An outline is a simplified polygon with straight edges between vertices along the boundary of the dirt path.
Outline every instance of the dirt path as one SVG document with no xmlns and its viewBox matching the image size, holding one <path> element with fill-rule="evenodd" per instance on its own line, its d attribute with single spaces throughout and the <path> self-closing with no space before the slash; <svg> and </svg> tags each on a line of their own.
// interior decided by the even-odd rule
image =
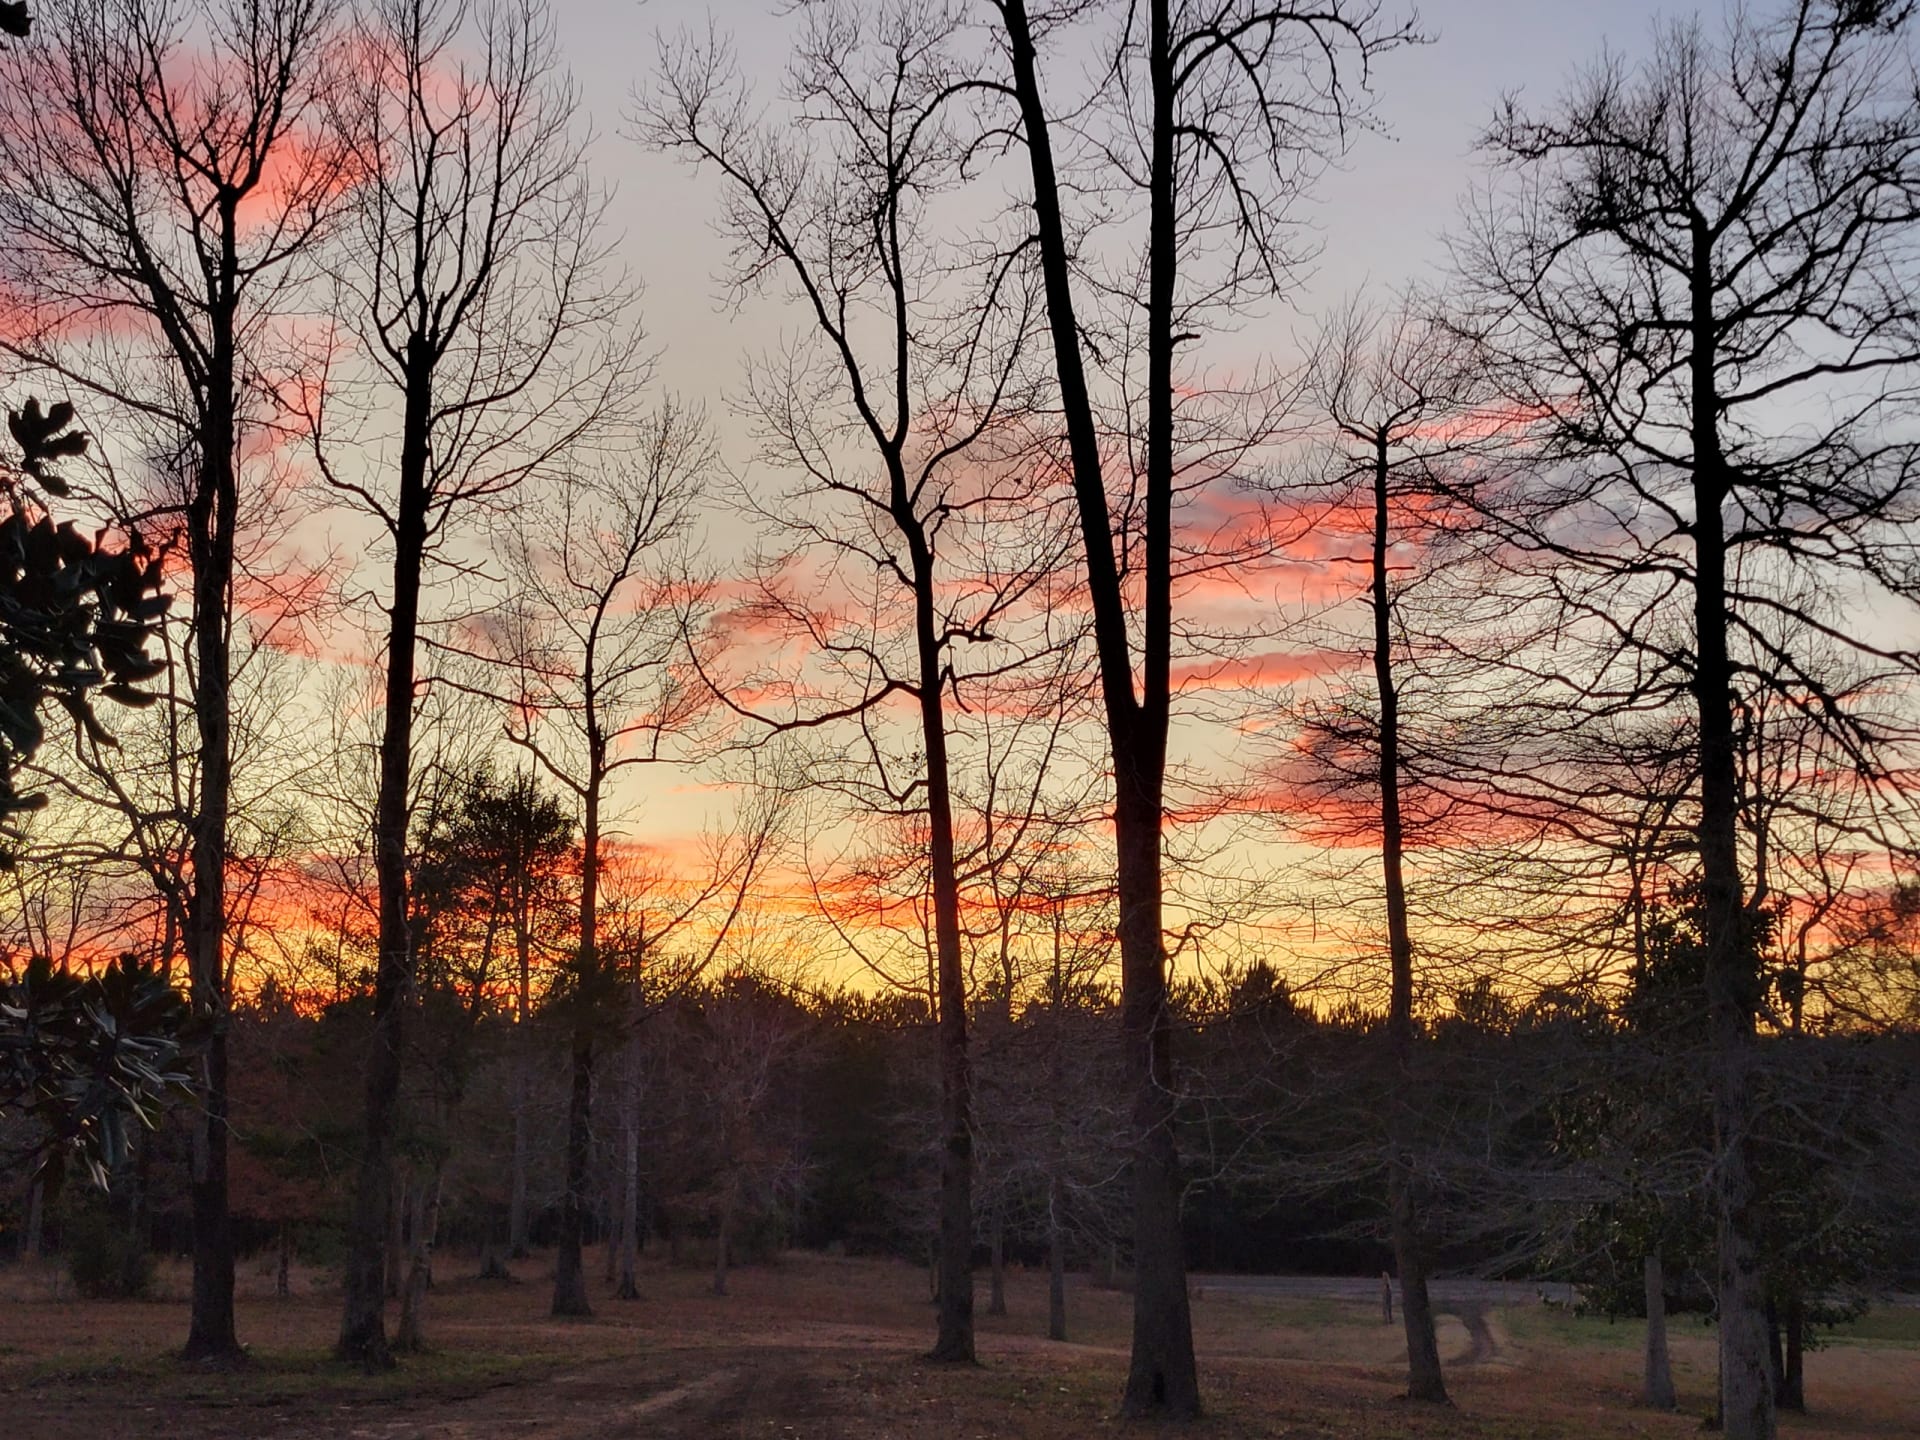
<svg viewBox="0 0 1920 1440">
<path fill-rule="evenodd" d="M 1515 1363 L 1502 1333 L 1492 1317 L 1492 1307 L 1482 1300 L 1470 1298 L 1439 1302 L 1435 1314 L 1454 1317 L 1466 1331 L 1467 1351 L 1445 1361 L 1449 1367 L 1470 1367 L 1494 1365 L 1510 1366 Z"/>
<path fill-rule="evenodd" d="M 42 1440 L 640 1440 L 1130 1440 L 1114 1419 L 1130 1334 L 1130 1297 L 1078 1284 L 1070 1297 L 1075 1343 L 1044 1341 L 1044 1276 L 1012 1276 L 1013 1317 L 982 1323 L 979 1368 L 934 1366 L 924 1359 L 931 1320 L 918 1272 L 902 1265 L 804 1257 L 741 1274 L 734 1296 L 716 1301 L 700 1274 L 657 1265 L 648 1275 L 650 1299 L 634 1306 L 609 1305 L 591 1325 L 552 1322 L 538 1290 L 449 1283 L 436 1297 L 441 1349 L 383 1378 L 345 1373 L 323 1361 L 337 1318 L 332 1294 L 253 1302 L 243 1319 L 262 1349 L 259 1370 L 232 1378 L 185 1373 L 171 1358 L 184 1308 L 0 1298 L 0 1437 Z M 1206 1292 L 1195 1309 L 1210 1418 L 1193 1434 L 1209 1440 L 1514 1440 L 1685 1440 L 1692 1421 L 1633 1409 L 1638 1353 L 1541 1322 L 1512 1335 L 1522 1317 L 1483 1295 L 1441 1294 L 1442 1348 L 1458 1408 L 1439 1419 L 1398 1401 L 1406 1365 L 1396 1332 L 1369 1306 Z M 1920 1382 L 1920 1349 L 1839 1345 L 1821 1354 L 1823 1411 L 1798 1427 L 1799 1440 L 1852 1440 L 1911 1435 L 1911 1398 Z M 1675 1342 L 1690 1409 L 1705 1402 L 1712 1338 L 1680 1334 Z"/>
<path fill-rule="evenodd" d="M 1487 1304 L 1476 1301 L 1468 1301 L 1451 1308 L 1467 1328 L 1470 1340 L 1469 1353 L 1456 1363 L 1469 1366 L 1489 1364 L 1502 1358 L 1501 1348 L 1491 1324 Z"/>
</svg>

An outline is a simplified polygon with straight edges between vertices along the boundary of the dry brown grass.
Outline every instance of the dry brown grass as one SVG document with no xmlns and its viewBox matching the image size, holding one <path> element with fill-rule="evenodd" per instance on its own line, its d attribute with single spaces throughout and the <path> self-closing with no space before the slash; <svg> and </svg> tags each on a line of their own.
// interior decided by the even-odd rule
<svg viewBox="0 0 1920 1440">
<path fill-rule="evenodd" d="M 466 1257 L 444 1256 L 430 1314 L 435 1350 L 388 1375 L 363 1376 L 328 1361 L 338 1295 L 316 1274 L 297 1274 L 293 1300 L 273 1300 L 269 1269 L 249 1266 L 241 1280 L 240 1323 L 254 1362 L 240 1374 L 195 1373 L 172 1358 L 184 1333 L 183 1272 L 163 1271 L 161 1299 L 133 1304 L 74 1301 L 49 1267 L 0 1271 L 0 1434 L 34 1440 L 124 1436 L 365 1436 L 490 1440 L 512 1437 L 917 1437 L 1055 1440 L 1128 1429 L 1112 1414 L 1125 1366 L 1128 1298 L 1075 1284 L 1070 1297 L 1073 1343 L 1045 1341 L 1043 1276 L 1015 1274 L 1007 1318 L 981 1317 L 981 1368 L 958 1371 L 921 1362 L 932 1328 L 923 1272 L 899 1264 L 795 1255 L 776 1266 L 737 1271 L 728 1298 L 710 1296 L 705 1273 L 648 1266 L 640 1302 L 602 1301 L 592 1322 L 552 1322 L 540 1263 L 521 1265 L 516 1284 L 471 1281 Z M 1209 1417 L 1179 1433 L 1219 1440 L 1261 1436 L 1502 1440 L 1694 1435 L 1708 1402 L 1712 1371 L 1711 1334 L 1683 1328 L 1675 1341 L 1685 1413 L 1665 1416 L 1634 1409 L 1637 1332 L 1529 1309 L 1494 1314 L 1495 1356 L 1470 1365 L 1467 1329 L 1448 1316 L 1442 1338 L 1457 1406 L 1440 1412 L 1397 1400 L 1397 1334 L 1364 1305 L 1201 1293 L 1194 1306 Z M 1895 1337 L 1845 1342 L 1809 1357 L 1809 1391 L 1817 1413 L 1785 1424 L 1790 1437 L 1910 1436 L 1920 1429 L 1920 1342 Z"/>
</svg>

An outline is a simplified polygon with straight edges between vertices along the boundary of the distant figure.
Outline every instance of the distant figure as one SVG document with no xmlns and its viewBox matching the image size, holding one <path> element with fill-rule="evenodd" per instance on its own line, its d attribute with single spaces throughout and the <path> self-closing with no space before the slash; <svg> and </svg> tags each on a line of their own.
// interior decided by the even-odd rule
<svg viewBox="0 0 1920 1440">
<path fill-rule="evenodd" d="M 1383 1270 L 1381 1277 L 1381 1296 L 1382 1318 L 1383 1323 L 1389 1324 L 1393 1323 L 1393 1294 L 1390 1273 Z"/>
</svg>

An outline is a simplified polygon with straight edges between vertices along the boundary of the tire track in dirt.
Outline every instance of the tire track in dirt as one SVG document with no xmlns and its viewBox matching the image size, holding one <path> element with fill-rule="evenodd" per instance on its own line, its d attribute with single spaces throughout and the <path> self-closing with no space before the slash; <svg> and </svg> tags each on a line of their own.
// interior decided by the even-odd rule
<svg viewBox="0 0 1920 1440">
<path fill-rule="evenodd" d="M 634 1399 L 636 1380 L 629 1361 L 605 1361 L 459 1402 L 432 1415 L 394 1416 L 382 1423 L 319 1432 L 349 1440 L 600 1440 L 702 1440 L 803 1433 L 810 1422 L 836 1417 L 817 1372 L 823 1352 L 779 1350 L 753 1354 L 750 1364 L 733 1355 L 720 1368 Z"/>
<path fill-rule="evenodd" d="M 507 1386 L 426 1409 L 409 1406 L 409 1411 L 355 1424 L 343 1417 L 325 1430 L 310 1433 L 348 1440 L 525 1440 L 615 1440 L 625 1436 L 674 1434 L 657 1426 L 680 1407 L 694 1403 L 737 1382 L 741 1372 L 729 1367 L 632 1399 L 638 1383 L 629 1362 L 614 1360 Z M 286 1440 L 308 1432 L 275 1431 Z"/>
<path fill-rule="evenodd" d="M 1509 1363 L 1490 1318 L 1489 1308 L 1484 1301 L 1467 1300 L 1445 1306 L 1441 1313 L 1451 1313 L 1461 1321 L 1468 1332 L 1469 1348 L 1467 1354 L 1452 1362 L 1459 1367 Z"/>
</svg>

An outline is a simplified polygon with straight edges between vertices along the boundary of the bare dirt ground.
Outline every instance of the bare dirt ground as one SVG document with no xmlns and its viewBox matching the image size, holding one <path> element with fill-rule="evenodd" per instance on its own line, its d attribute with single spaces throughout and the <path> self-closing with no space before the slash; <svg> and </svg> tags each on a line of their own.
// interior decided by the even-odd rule
<svg viewBox="0 0 1920 1440">
<path fill-rule="evenodd" d="M 194 1372 L 172 1357 L 185 1332 L 184 1272 L 165 1272 L 162 1300 L 129 1304 L 74 1301 L 52 1268 L 0 1271 L 0 1435 L 29 1440 L 164 1436 L 488 1440 L 668 1440 L 824 1437 L 1061 1440 L 1105 1433 L 1156 1434 L 1114 1418 L 1126 1357 L 1129 1298 L 1074 1283 L 1069 1298 L 1071 1344 L 1044 1340 L 1044 1276 L 1012 1275 L 1008 1317 L 980 1317 L 980 1367 L 956 1370 L 923 1362 L 932 1327 L 924 1273 L 901 1264 L 795 1255 L 777 1265 L 736 1271 L 727 1298 L 711 1296 L 704 1272 L 649 1266 L 639 1302 L 598 1301 L 593 1321 L 553 1322 L 539 1260 L 520 1266 L 516 1284 L 472 1280 L 466 1257 L 442 1256 L 429 1319 L 435 1348 L 390 1374 L 364 1377 L 325 1358 L 337 1319 L 337 1293 L 312 1275 L 297 1276 L 294 1299 L 275 1300 L 264 1268 L 245 1274 L 239 1319 L 253 1362 L 236 1374 Z M 1381 1324 L 1376 1301 L 1269 1294 L 1196 1283 L 1194 1308 L 1208 1418 L 1176 1433 L 1215 1440 L 1251 1438 L 1497 1440 L 1695 1435 L 1710 1404 L 1712 1333 L 1679 1321 L 1674 1346 L 1683 1412 L 1669 1416 L 1634 1409 L 1639 1327 L 1578 1319 L 1537 1304 L 1443 1299 L 1441 1342 L 1456 1406 L 1440 1411 L 1398 1400 L 1399 1328 Z M 1807 1440 L 1920 1435 L 1920 1316 L 1895 1311 L 1808 1358 L 1809 1417 L 1788 1417 L 1784 1433 Z"/>
</svg>

